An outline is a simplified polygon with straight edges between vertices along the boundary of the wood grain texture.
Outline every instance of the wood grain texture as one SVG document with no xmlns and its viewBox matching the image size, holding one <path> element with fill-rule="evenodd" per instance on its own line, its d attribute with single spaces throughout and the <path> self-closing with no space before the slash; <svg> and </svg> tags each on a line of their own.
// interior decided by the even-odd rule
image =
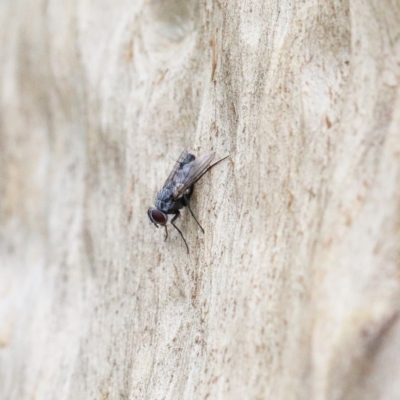
<svg viewBox="0 0 400 400">
<path fill-rule="evenodd" d="M 307 400 L 400 399 L 400 64 L 400 4 L 397 0 L 217 1 L 93 1 L 19 0 L 0 3 L 0 220 L 0 398 L 8 400 L 35 399 L 240 399 Z M 145 215 L 175 159 L 186 146 L 198 156 L 215 150 L 218 157 L 230 156 L 197 184 L 192 204 L 205 232 L 204 236 L 186 211 L 178 221 L 191 249 L 189 257 L 177 232 L 171 232 L 167 243 Z"/>
</svg>

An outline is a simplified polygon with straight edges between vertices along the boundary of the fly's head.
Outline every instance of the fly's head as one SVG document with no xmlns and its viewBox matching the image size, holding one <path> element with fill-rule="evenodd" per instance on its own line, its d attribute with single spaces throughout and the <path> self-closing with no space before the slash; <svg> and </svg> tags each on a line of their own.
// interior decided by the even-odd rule
<svg viewBox="0 0 400 400">
<path fill-rule="evenodd" d="M 151 206 L 148 210 L 148 215 L 151 222 L 152 222 L 158 229 L 159 225 L 164 226 L 167 224 L 168 218 L 167 214 L 164 213 L 156 208 L 152 207 Z"/>
</svg>

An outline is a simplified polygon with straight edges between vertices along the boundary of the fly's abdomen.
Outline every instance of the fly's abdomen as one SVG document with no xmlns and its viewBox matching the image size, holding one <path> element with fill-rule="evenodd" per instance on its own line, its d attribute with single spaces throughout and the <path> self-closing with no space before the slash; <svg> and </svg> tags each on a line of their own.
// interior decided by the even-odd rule
<svg viewBox="0 0 400 400">
<path fill-rule="evenodd" d="M 181 164 L 181 168 L 185 165 L 190 163 L 191 162 L 195 159 L 195 156 L 194 155 L 189 153 L 190 154 L 187 154 L 185 158 L 182 160 Z"/>
</svg>

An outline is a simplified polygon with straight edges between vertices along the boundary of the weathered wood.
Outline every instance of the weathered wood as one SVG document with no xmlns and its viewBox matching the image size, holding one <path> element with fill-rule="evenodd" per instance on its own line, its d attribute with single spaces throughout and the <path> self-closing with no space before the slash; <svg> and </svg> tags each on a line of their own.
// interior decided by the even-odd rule
<svg viewBox="0 0 400 400">
<path fill-rule="evenodd" d="M 0 7 L 0 152 L 1 184 L 0 319 L 0 399 L 400 399 L 400 83 L 400 3 L 395 0 L 221 1 L 191 2 L 175 0 L 78 2 L 3 1 Z M 171 230 L 167 243 L 145 215 L 180 150 L 187 145 L 198 155 L 212 151 L 230 158 L 204 177 L 196 187 L 192 205 L 205 231 L 204 236 L 186 211 L 179 222 L 191 249 L 189 257 L 178 233 Z"/>
</svg>

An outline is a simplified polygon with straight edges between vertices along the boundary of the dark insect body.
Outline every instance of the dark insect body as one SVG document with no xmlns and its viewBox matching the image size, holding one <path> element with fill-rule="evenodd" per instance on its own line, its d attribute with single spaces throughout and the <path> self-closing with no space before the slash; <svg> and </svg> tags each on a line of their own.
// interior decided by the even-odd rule
<svg viewBox="0 0 400 400">
<path fill-rule="evenodd" d="M 165 227 L 165 241 L 168 236 L 167 224 L 168 220 L 168 214 L 174 215 L 170 222 L 179 233 L 183 240 L 189 254 L 189 248 L 185 239 L 182 233 L 175 223 L 180 214 L 180 209 L 187 206 L 193 218 L 204 233 L 204 231 L 194 214 L 190 206 L 190 199 L 193 193 L 194 185 L 203 175 L 220 162 L 227 158 L 226 156 L 210 166 L 211 162 L 215 156 L 214 152 L 208 154 L 197 159 L 193 154 L 183 151 L 160 191 L 156 196 L 155 207 L 148 208 L 148 215 L 152 223 L 158 228 L 160 225 Z"/>
</svg>

